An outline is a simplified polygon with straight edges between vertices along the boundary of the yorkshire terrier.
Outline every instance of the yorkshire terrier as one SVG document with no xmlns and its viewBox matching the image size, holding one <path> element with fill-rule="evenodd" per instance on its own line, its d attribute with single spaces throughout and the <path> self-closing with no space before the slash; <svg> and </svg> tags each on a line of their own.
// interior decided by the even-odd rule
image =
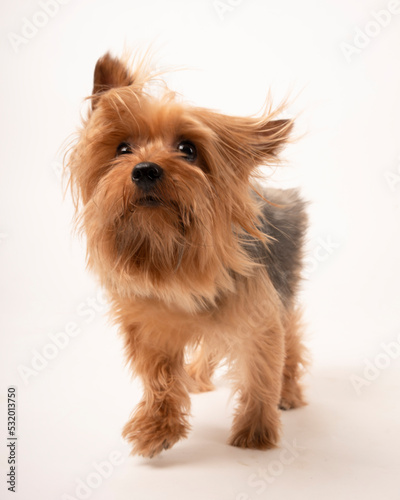
<svg viewBox="0 0 400 500">
<path fill-rule="evenodd" d="M 68 158 L 67 165 L 77 210 L 78 225 L 86 236 L 88 266 L 97 274 L 110 297 L 112 315 L 120 326 L 129 362 L 135 374 L 142 378 L 144 396 L 124 428 L 123 435 L 131 444 L 133 452 L 150 458 L 171 447 L 189 432 L 190 393 L 213 390 L 212 376 L 219 364 L 226 361 L 237 398 L 229 444 L 243 448 L 266 449 L 278 445 L 280 432 L 280 409 L 296 408 L 305 404 L 300 380 L 305 366 L 305 350 L 301 340 L 301 318 L 296 299 L 301 273 L 302 248 L 307 222 L 304 202 L 296 190 L 264 189 L 257 182 L 257 167 L 276 163 L 278 153 L 290 138 L 294 120 L 276 118 L 283 109 L 267 110 L 257 117 L 234 117 L 186 104 L 164 85 L 154 89 L 154 82 L 160 80 L 142 62 L 133 69 L 127 61 L 105 54 L 96 64 L 89 111 Z"/>
</svg>

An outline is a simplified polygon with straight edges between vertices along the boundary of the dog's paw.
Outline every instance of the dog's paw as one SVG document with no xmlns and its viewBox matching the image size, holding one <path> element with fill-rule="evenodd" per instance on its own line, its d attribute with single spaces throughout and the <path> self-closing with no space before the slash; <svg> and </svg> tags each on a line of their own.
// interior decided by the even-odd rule
<svg viewBox="0 0 400 500">
<path fill-rule="evenodd" d="M 304 399 L 301 386 L 295 382 L 289 383 L 284 383 L 284 386 L 282 390 L 281 401 L 280 399 L 279 408 L 282 410 L 288 410 L 298 408 L 307 405 L 307 403 Z"/>
<path fill-rule="evenodd" d="M 187 372 L 190 378 L 190 383 L 189 381 L 188 388 L 189 392 L 194 393 L 208 392 L 216 389 L 210 378 L 207 374 L 200 371 L 196 365 L 192 364 L 187 367 Z"/>
<path fill-rule="evenodd" d="M 242 448 L 247 448 L 263 450 L 276 447 L 280 438 L 280 422 L 278 410 L 269 411 L 269 416 L 268 420 L 259 421 L 257 417 L 252 421 L 249 416 L 245 417 L 239 413 L 235 419 L 230 439 L 228 441 L 230 445 Z"/>
<path fill-rule="evenodd" d="M 279 409 L 284 410 L 284 411 L 289 410 L 295 407 L 291 401 L 286 399 L 287 398 L 281 398 L 279 405 Z"/>
<path fill-rule="evenodd" d="M 278 430 L 267 428 L 262 428 L 258 429 L 242 429 L 237 431 L 232 434 L 228 442 L 230 445 L 242 448 L 246 448 L 264 450 L 276 447 L 279 441 L 279 434 Z"/>
<path fill-rule="evenodd" d="M 302 400 L 303 399 L 295 398 L 288 398 L 282 397 L 279 404 L 279 409 L 286 411 L 292 409 L 298 408 L 307 404 L 307 403 Z"/>
<path fill-rule="evenodd" d="M 157 412 L 153 413 L 140 410 L 134 416 L 125 426 L 122 433 L 123 437 L 132 445 L 132 455 L 137 454 L 148 458 L 152 458 L 161 452 L 170 448 L 178 441 L 183 438 L 186 438 L 190 427 L 180 415 L 179 418 L 171 418 L 171 415 L 161 415 Z"/>
</svg>

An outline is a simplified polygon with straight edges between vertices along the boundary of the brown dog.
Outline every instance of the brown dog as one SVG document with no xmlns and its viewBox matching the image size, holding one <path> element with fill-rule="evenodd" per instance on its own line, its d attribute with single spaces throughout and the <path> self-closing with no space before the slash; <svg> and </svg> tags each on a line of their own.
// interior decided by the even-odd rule
<svg viewBox="0 0 400 500">
<path fill-rule="evenodd" d="M 133 444 L 133 452 L 152 457 L 188 435 L 190 402 L 189 391 L 207 391 L 212 389 L 211 377 L 219 362 L 227 361 L 238 398 L 230 441 L 234 446 L 264 449 L 275 446 L 279 440 L 280 424 L 279 408 L 287 409 L 305 405 L 299 381 L 304 365 L 304 350 L 300 338 L 300 317 L 295 300 L 301 269 L 302 244 L 306 223 L 304 204 L 295 190 L 263 190 L 254 183 L 255 170 L 262 164 L 276 161 L 277 153 L 288 139 L 293 124 L 291 120 L 276 119 L 277 112 L 266 112 L 260 117 L 232 117 L 182 103 L 166 87 L 157 97 L 152 90 L 151 74 L 140 64 L 134 72 L 127 64 L 106 54 L 96 64 L 91 108 L 69 157 L 68 168 L 81 228 L 87 237 L 88 263 L 109 293 L 113 313 L 125 339 L 127 356 L 135 372 L 144 382 L 144 396 L 122 433 Z M 194 361 L 187 367 L 185 361 L 189 350 L 196 350 Z"/>
</svg>

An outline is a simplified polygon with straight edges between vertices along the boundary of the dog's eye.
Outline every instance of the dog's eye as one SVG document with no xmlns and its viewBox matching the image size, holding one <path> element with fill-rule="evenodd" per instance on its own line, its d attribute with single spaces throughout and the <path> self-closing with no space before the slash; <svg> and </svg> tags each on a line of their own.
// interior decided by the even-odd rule
<svg viewBox="0 0 400 500">
<path fill-rule="evenodd" d="M 126 142 L 121 142 L 117 148 L 116 152 L 116 156 L 127 154 L 131 154 L 132 152 L 132 147 Z"/>
<path fill-rule="evenodd" d="M 179 143 L 177 147 L 178 151 L 184 156 L 186 160 L 192 162 L 196 160 L 197 156 L 197 151 L 195 145 L 191 142 L 187 140 L 184 140 Z"/>
</svg>

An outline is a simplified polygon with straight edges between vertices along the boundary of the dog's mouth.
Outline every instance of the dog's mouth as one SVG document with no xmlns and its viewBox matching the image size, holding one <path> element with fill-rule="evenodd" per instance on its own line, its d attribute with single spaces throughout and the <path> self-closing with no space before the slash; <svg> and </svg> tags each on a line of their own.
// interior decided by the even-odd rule
<svg viewBox="0 0 400 500">
<path fill-rule="evenodd" d="M 159 206 L 162 204 L 160 199 L 153 196 L 146 196 L 139 198 L 135 203 L 135 205 L 142 207 L 154 207 Z"/>
<path fill-rule="evenodd" d="M 159 198 L 155 196 L 147 195 L 134 200 L 135 201 L 132 200 L 129 204 L 129 210 L 130 212 L 134 212 L 136 208 L 141 207 L 157 207 L 162 205 L 165 206 L 165 202 L 164 202 Z"/>
<path fill-rule="evenodd" d="M 129 212 L 133 213 L 139 209 L 139 212 L 142 207 L 146 209 L 151 208 L 160 207 L 171 216 L 174 217 L 175 216 L 179 221 L 181 233 L 182 231 L 182 227 L 189 224 L 189 218 L 183 216 L 183 211 L 179 204 L 173 200 L 166 200 L 157 196 L 151 195 L 145 195 L 131 201 L 128 208 Z"/>
</svg>

